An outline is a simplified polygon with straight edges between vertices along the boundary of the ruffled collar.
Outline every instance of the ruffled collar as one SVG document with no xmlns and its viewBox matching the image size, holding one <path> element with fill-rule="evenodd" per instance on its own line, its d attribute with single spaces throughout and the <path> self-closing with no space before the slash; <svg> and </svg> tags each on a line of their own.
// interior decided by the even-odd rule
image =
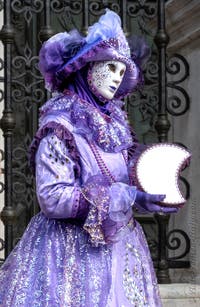
<svg viewBox="0 0 200 307">
<path fill-rule="evenodd" d="M 108 103 L 107 108 L 109 115 L 103 113 L 95 107 L 79 97 L 76 93 L 66 90 L 63 94 L 59 94 L 48 101 L 40 108 L 40 126 L 43 126 L 43 119 L 47 116 L 53 113 L 61 112 L 74 127 L 74 132 L 80 134 L 90 142 L 94 142 L 106 152 L 119 152 L 132 146 L 133 144 L 126 113 L 120 109 L 122 108 L 123 102 L 119 100 L 113 100 Z"/>
</svg>

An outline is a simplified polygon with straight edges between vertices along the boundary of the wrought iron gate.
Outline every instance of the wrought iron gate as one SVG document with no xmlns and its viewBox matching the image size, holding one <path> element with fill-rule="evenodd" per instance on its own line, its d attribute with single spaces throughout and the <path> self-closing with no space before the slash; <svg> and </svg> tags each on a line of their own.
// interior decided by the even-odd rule
<svg viewBox="0 0 200 307">
<path fill-rule="evenodd" d="M 98 1 L 81 0 L 77 1 L 57 0 L 5 0 L 0 2 L 0 9 L 4 9 L 4 24 L 0 34 L 0 37 L 4 44 L 4 61 L 0 63 L 0 70 L 4 69 L 4 78 L 0 80 L 4 85 L 4 94 L 0 90 L 0 100 L 4 102 L 4 110 L 1 125 L 4 134 L 5 144 L 5 205 L 1 215 L 5 228 L 5 255 L 7 256 L 21 236 L 30 219 L 38 210 L 37 201 L 34 186 L 34 179 L 28 167 L 27 151 L 37 127 L 38 113 L 39 108 L 50 95 L 44 89 L 44 84 L 38 69 L 38 52 L 43 42 L 55 33 L 76 27 L 86 34 L 88 26 L 94 22 L 104 11 L 107 6 L 121 15 L 124 32 L 128 35 L 132 33 L 144 35 L 152 48 L 152 56 L 145 69 L 146 86 L 129 97 L 126 104 L 130 120 L 133 124 L 140 141 L 147 143 L 156 142 L 158 138 L 160 142 L 167 141 L 167 136 L 170 125 L 168 118 L 168 114 L 175 116 L 184 114 L 189 109 L 189 97 L 179 85 L 188 75 L 189 69 L 185 60 L 178 55 L 169 59 L 167 63 L 165 52 L 168 41 L 168 37 L 165 31 L 165 0 L 134 0 Z M 180 230 L 173 230 L 169 233 L 167 232 L 168 216 L 158 214 L 154 216 L 138 217 L 146 232 L 155 265 L 158 269 L 159 282 L 169 282 L 168 267 L 188 267 L 190 262 L 174 259 L 168 259 L 168 249 L 175 249 L 170 243 L 172 233 L 180 232 L 186 241 L 186 248 L 184 252 L 178 259 L 186 255 L 189 251 L 189 238 Z M 174 75 L 179 73 L 179 68 L 173 69 L 177 62 L 177 58 L 184 63 L 186 70 L 185 77 L 175 83 L 167 83 L 166 72 Z M 185 106 L 179 110 L 181 103 L 176 97 L 166 99 L 166 86 L 182 91 L 186 100 Z M 154 19 L 157 23 L 157 28 L 150 25 Z"/>
</svg>

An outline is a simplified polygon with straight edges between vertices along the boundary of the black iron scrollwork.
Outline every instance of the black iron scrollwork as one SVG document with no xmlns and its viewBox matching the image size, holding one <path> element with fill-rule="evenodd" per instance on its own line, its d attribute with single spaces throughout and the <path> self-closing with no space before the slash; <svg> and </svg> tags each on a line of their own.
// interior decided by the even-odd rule
<svg viewBox="0 0 200 307">
<path fill-rule="evenodd" d="M 180 83 L 187 79 L 189 76 L 189 65 L 185 58 L 182 55 L 178 54 L 174 54 L 168 58 L 167 66 L 166 67 L 169 74 L 177 76 L 178 78 L 177 80 L 173 80 L 173 83 L 176 84 Z"/>
<path fill-rule="evenodd" d="M 101 2 L 102 1 L 91 1 L 89 4 L 89 11 L 92 15 L 97 16 L 101 15 L 103 12 L 103 6 Z"/>
<path fill-rule="evenodd" d="M 13 89 L 12 93 L 13 99 L 16 103 L 24 103 L 24 105 L 29 111 L 33 102 L 38 103 L 44 99 L 44 92 L 39 86 L 44 82 L 39 72 L 38 67 L 38 56 L 33 56 L 31 49 L 27 41 L 24 48 L 24 56 L 20 55 L 13 58 L 12 62 L 12 66 L 15 72 L 15 75 L 13 79 Z M 27 84 L 26 80 L 30 80 Z"/>
<path fill-rule="evenodd" d="M 158 98 L 157 94 L 155 90 L 155 86 L 150 87 L 149 85 L 149 87 L 145 87 L 141 92 L 139 91 L 132 94 L 128 100 L 129 104 L 129 107 L 137 108 L 140 113 L 141 117 L 141 120 L 144 121 L 148 120 L 151 126 L 153 124 L 156 111 L 157 111 L 158 102 Z"/>
<path fill-rule="evenodd" d="M 64 1 L 56 0 L 52 0 L 50 4 L 51 8 L 52 11 L 56 13 L 60 13 L 63 12 L 64 8 L 65 8 L 64 3 Z"/>
<path fill-rule="evenodd" d="M 167 73 L 170 75 L 168 76 L 173 78 L 173 80 L 172 81 L 167 83 L 167 87 L 172 89 L 175 94 L 172 94 L 168 96 L 167 105 L 167 109 L 168 113 L 174 116 L 179 116 L 185 114 L 188 110 L 190 106 L 190 99 L 188 94 L 184 88 L 180 86 L 180 82 L 181 83 L 188 78 L 189 74 L 189 65 L 185 58 L 181 55 L 179 54 L 175 54 L 170 57 L 169 58 L 167 64 Z"/>
<path fill-rule="evenodd" d="M 5 245 L 5 244 L 4 240 L 0 238 L 0 251 L 2 251 L 4 249 Z"/>
<path fill-rule="evenodd" d="M 149 20 L 153 19 L 156 17 L 157 11 L 157 1 L 135 0 L 136 1 L 127 1 L 127 14 L 128 16 L 137 20 L 138 26 L 141 32 L 141 33 L 145 34 L 152 35 L 152 31 L 148 25 Z"/>
<path fill-rule="evenodd" d="M 127 12 L 130 17 L 134 17 L 134 18 L 139 16 L 142 15 L 147 18 L 152 18 L 156 17 L 157 9 L 156 4 L 157 6 L 156 1 L 155 1 L 138 0 L 134 1 L 128 1 L 127 6 Z"/>
<path fill-rule="evenodd" d="M 148 85 L 152 85 L 152 84 L 156 87 L 157 87 L 158 73 L 157 53 L 153 49 L 153 45 L 152 47 L 152 52 L 151 56 L 149 60 L 146 64 L 145 71 L 145 83 Z"/>
<path fill-rule="evenodd" d="M 13 0 L 11 3 L 11 7 L 14 12 L 18 14 L 24 14 L 24 17 L 28 25 L 30 25 L 30 23 L 33 17 L 33 13 L 38 13 L 42 12 L 44 5 L 44 1 L 38 0 L 31 0 L 33 1 L 27 0 L 23 1 L 19 0 Z"/>
<path fill-rule="evenodd" d="M 5 248 L 5 242 L 1 237 L 0 239 L 0 252 L 2 252 Z M 0 257 L 0 266 L 2 264 L 4 259 L 1 259 Z"/>
<path fill-rule="evenodd" d="M 70 3 L 70 9 L 71 13 L 77 15 L 81 13 L 82 11 L 82 5 L 81 1 L 69 1 Z"/>
<path fill-rule="evenodd" d="M 56 0 L 52 0 L 51 3 L 51 10 L 55 13 L 61 13 L 63 12 L 68 8 L 72 14 L 80 14 L 82 10 L 82 1 L 74 1 L 62 0 L 64 1 Z"/>
<path fill-rule="evenodd" d="M 189 252 L 190 250 L 190 240 L 188 236 L 183 230 L 179 229 L 173 229 L 167 234 L 166 243 L 167 248 L 170 250 L 176 251 L 181 248 L 185 245 L 185 249 L 180 255 L 168 258 L 170 259 L 168 260 L 176 260 L 184 258 Z M 177 236 L 178 234 L 182 237 L 181 238 Z M 183 239 L 185 240 L 185 244 L 183 243 Z"/>
<path fill-rule="evenodd" d="M 72 28 L 76 28 L 76 25 L 74 21 L 73 15 L 78 15 L 82 13 L 84 4 L 81 3 L 85 1 L 72 1 L 64 0 L 62 1 L 54 0 L 50 2 L 50 4 L 51 12 L 54 14 L 59 14 L 58 17 L 59 22 L 61 26 L 63 29 L 68 31 L 72 29 Z"/>
<path fill-rule="evenodd" d="M 112 1 L 90 1 L 89 4 L 89 12 L 94 16 L 99 16 L 104 13 L 104 9 L 107 8 L 108 8 L 118 13 L 120 13 L 120 4 L 118 2 Z M 126 2 L 125 0 L 124 2 Z"/>
</svg>

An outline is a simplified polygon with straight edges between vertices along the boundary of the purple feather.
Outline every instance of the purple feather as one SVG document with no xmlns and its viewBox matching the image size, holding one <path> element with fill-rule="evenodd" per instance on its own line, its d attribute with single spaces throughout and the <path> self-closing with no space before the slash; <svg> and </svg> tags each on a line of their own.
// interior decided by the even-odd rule
<svg viewBox="0 0 200 307">
<path fill-rule="evenodd" d="M 143 67 L 148 60 L 151 54 L 151 50 L 144 38 L 139 36 L 133 35 L 128 40 L 131 52 L 131 56 L 132 60 L 136 62 L 139 66 L 139 67 Z"/>
<path fill-rule="evenodd" d="M 56 72 L 69 60 L 76 55 L 76 54 L 85 43 L 85 38 L 81 36 L 79 32 L 75 29 L 68 33 L 67 32 L 59 33 L 50 38 L 47 42 L 44 43 L 40 51 L 39 58 L 39 68 L 45 80 L 46 88 L 50 90 L 54 90 L 58 89 L 61 82 L 57 79 Z"/>
</svg>

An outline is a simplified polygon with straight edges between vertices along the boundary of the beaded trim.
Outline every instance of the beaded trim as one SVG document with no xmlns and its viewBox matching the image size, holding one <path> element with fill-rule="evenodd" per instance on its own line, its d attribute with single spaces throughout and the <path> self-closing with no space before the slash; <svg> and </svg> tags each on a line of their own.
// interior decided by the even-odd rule
<svg viewBox="0 0 200 307">
<path fill-rule="evenodd" d="M 95 143 L 89 143 L 91 149 L 93 153 L 97 163 L 102 173 L 103 174 L 110 180 L 111 184 L 115 182 L 116 182 L 116 180 L 113 175 L 112 175 L 110 171 L 103 160 L 99 152 L 94 144 Z"/>
<path fill-rule="evenodd" d="M 63 116 L 73 125 L 76 130 L 76 133 L 80 133 L 89 141 L 93 140 L 101 148 L 106 152 L 119 152 L 124 149 L 130 148 L 134 144 L 130 133 L 130 129 L 125 112 L 121 110 L 122 102 L 117 100 L 109 101 L 106 109 L 110 112 L 109 116 L 101 112 L 94 106 L 88 102 L 80 98 L 76 93 L 66 90 L 64 94 L 60 94 L 47 102 L 40 110 L 40 126 L 43 126 L 43 120 L 53 111 L 64 111 Z"/>
<path fill-rule="evenodd" d="M 108 168 L 101 156 L 97 148 L 94 143 L 89 142 L 89 145 L 93 153 L 97 163 L 100 169 L 102 174 L 106 176 L 109 180 L 111 184 L 116 182 L 117 181 Z M 122 154 L 125 161 L 127 164 L 127 159 L 125 151 L 122 151 Z"/>
<path fill-rule="evenodd" d="M 123 149 L 122 154 L 125 161 L 126 165 L 128 165 L 128 153 L 125 149 L 124 151 Z"/>
</svg>

